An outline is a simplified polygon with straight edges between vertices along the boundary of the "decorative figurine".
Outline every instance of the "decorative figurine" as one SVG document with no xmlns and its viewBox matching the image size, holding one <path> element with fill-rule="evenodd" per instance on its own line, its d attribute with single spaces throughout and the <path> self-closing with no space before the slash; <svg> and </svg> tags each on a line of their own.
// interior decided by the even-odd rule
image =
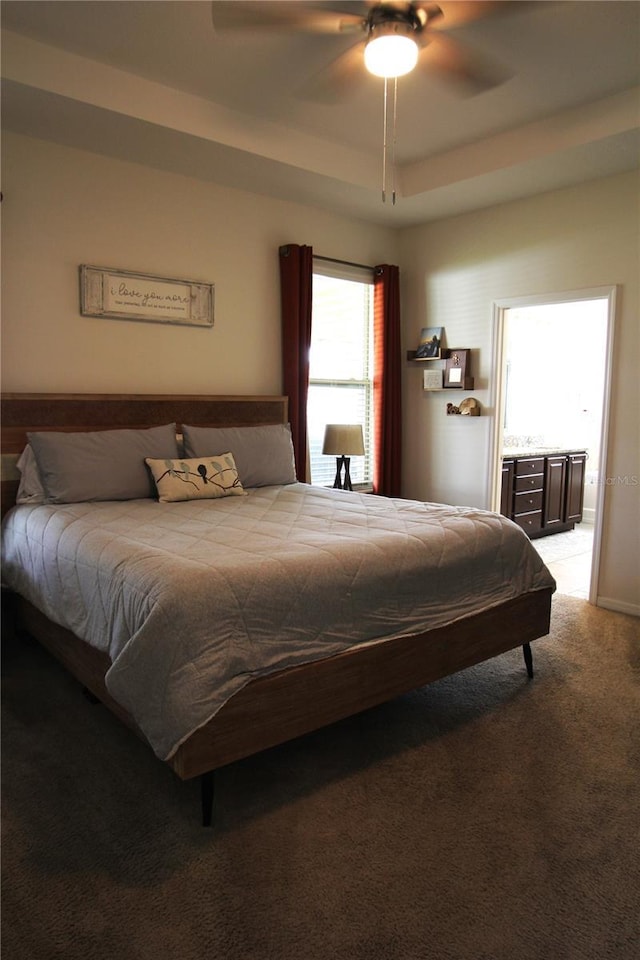
<svg viewBox="0 0 640 960">
<path fill-rule="evenodd" d="M 475 398 L 470 397 L 465 399 L 457 406 L 451 403 L 447 403 L 447 407 L 446 409 L 447 415 L 456 415 L 479 416 L 481 411 L 480 404 Z"/>
</svg>

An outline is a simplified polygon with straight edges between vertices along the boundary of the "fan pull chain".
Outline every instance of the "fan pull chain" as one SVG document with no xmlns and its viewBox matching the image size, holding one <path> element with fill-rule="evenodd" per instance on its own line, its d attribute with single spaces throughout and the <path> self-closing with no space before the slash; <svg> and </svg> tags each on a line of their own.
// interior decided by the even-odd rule
<svg viewBox="0 0 640 960">
<path fill-rule="evenodd" d="M 387 130 L 388 126 L 387 115 L 388 91 L 388 81 L 386 77 L 384 78 L 383 99 L 383 147 L 382 170 L 382 202 L 386 203 L 386 180 L 387 176 L 386 172 L 387 160 Z"/>
<path fill-rule="evenodd" d="M 396 204 L 396 182 L 395 159 L 397 116 L 397 94 L 398 86 L 397 77 L 393 78 L 394 82 L 393 103 L 390 121 L 388 105 L 388 78 L 384 77 L 383 94 L 383 148 L 382 171 L 382 202 L 386 203 L 387 181 L 387 168 L 390 167 L 392 205 Z M 389 147 L 389 138 L 392 143 Z M 390 164 L 389 159 L 390 152 Z"/>
<path fill-rule="evenodd" d="M 394 84 L 393 118 L 392 127 L 392 153 L 391 157 L 392 179 L 392 204 L 395 205 L 396 201 L 396 171 L 395 154 L 396 140 L 397 118 L 397 104 L 398 82 L 398 78 L 394 77 Z"/>
</svg>

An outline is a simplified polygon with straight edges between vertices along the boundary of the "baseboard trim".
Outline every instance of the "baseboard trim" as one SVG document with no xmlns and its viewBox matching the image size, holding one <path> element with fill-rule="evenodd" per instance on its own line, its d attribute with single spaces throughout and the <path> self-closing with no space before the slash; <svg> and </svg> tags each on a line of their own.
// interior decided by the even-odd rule
<svg viewBox="0 0 640 960">
<path fill-rule="evenodd" d="M 610 598 L 598 596 L 596 600 L 596 606 L 613 611 L 640 617 L 640 605 L 617 600 Z"/>
</svg>

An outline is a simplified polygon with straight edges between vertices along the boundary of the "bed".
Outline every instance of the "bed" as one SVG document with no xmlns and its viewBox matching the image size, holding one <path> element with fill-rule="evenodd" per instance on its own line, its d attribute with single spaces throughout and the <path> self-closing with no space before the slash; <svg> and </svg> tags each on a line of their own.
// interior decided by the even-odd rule
<svg viewBox="0 0 640 960">
<path fill-rule="evenodd" d="M 203 825 L 211 824 L 215 769 L 322 727 L 452 673 L 522 645 L 528 676 L 534 676 L 530 642 L 548 633 L 554 581 L 520 528 L 494 513 L 317 488 L 301 484 L 280 465 L 288 434 L 285 397 L 6 394 L 2 395 L 3 584 L 18 628 L 32 635 L 74 675 L 89 694 L 112 710 L 182 779 L 201 778 Z M 151 493 L 111 500 L 104 469 L 107 498 L 87 503 L 81 493 L 63 492 L 59 503 L 28 501 L 14 507 L 20 474 L 15 465 L 27 447 L 28 433 L 43 476 L 50 477 L 48 455 L 68 460 L 64 434 L 71 444 L 132 435 L 170 444 L 146 459 Z M 213 474 L 200 476 L 209 491 L 192 499 L 166 493 L 199 479 L 185 464 L 199 462 L 207 450 L 226 478 L 223 492 L 210 493 Z M 220 461 L 231 450 L 196 448 L 219 436 L 239 439 L 234 459 Z M 75 463 L 66 482 L 82 484 L 82 470 Z M 262 442 L 279 443 L 277 458 Z"/>
</svg>

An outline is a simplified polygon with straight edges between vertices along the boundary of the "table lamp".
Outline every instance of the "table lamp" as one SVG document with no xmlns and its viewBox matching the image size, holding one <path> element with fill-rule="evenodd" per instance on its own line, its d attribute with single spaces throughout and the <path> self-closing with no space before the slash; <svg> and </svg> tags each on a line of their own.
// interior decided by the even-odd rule
<svg viewBox="0 0 640 960">
<path fill-rule="evenodd" d="M 361 424 L 326 424 L 322 454 L 336 455 L 336 474 L 333 487 L 338 489 L 353 490 L 350 476 L 350 456 L 364 456 L 364 445 L 362 428 Z M 344 478 L 341 476 L 344 467 Z"/>
</svg>

